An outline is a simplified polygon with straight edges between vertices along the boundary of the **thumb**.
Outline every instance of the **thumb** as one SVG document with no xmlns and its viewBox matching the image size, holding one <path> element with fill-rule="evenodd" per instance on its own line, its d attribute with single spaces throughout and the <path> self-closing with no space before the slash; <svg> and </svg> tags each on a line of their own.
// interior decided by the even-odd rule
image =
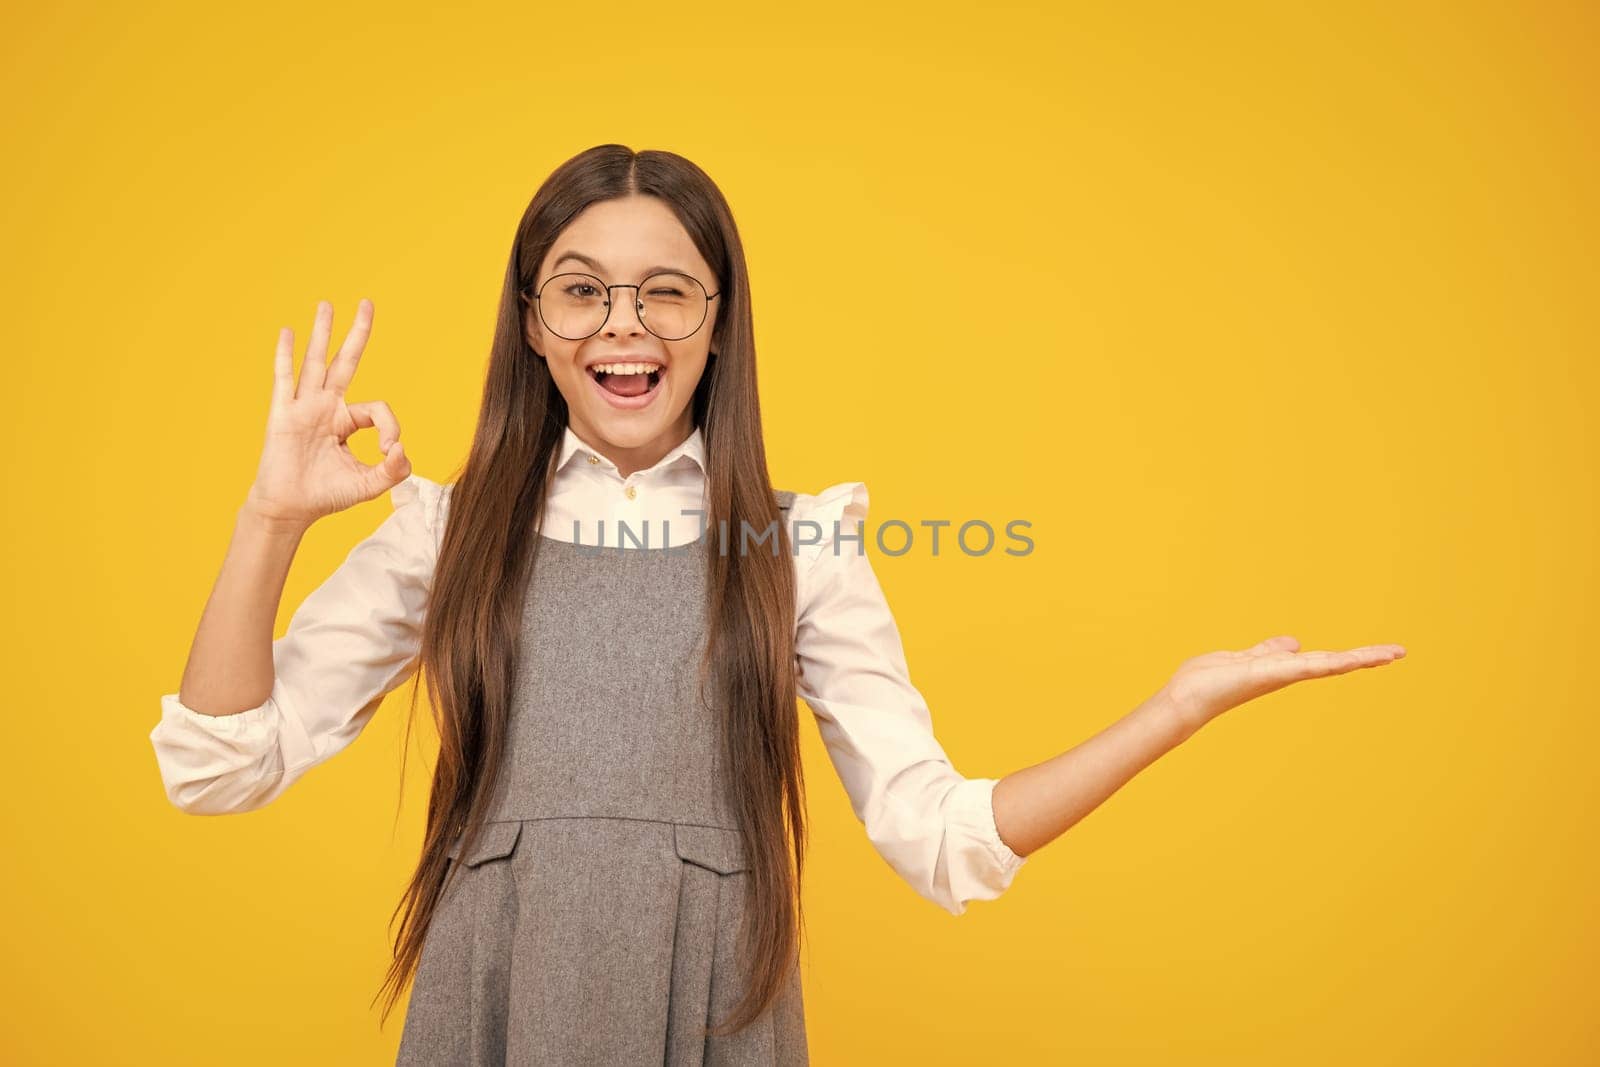
<svg viewBox="0 0 1600 1067">
<path fill-rule="evenodd" d="M 397 439 L 391 444 L 382 461 L 371 469 L 371 475 L 376 483 L 376 494 L 392 488 L 411 474 L 411 465 L 408 458 L 405 454 L 402 442 Z"/>
</svg>

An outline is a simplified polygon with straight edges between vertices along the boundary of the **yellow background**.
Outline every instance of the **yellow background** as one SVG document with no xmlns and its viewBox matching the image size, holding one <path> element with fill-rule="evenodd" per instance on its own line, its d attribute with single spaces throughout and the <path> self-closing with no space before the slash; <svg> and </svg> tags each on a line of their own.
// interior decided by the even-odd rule
<svg viewBox="0 0 1600 1067">
<path fill-rule="evenodd" d="M 1128 712 L 1190 655 L 1292 632 L 1310 649 L 1397 640 L 1411 655 L 1393 666 L 1294 687 L 1228 713 L 1030 859 L 1007 895 L 954 918 L 916 897 L 870 850 L 808 717 L 803 725 L 813 821 L 804 994 L 815 1063 L 1581 1063 L 1600 1057 L 1596 1012 L 1595 364 L 1595 13 L 1591 5 L 1019 6 L 669 4 L 28 6 L 8 9 L 0 35 L 0 177 L 6 346 L 4 635 L 11 700 L 3 802 L 5 1062 L 390 1063 L 400 1034 L 368 1008 L 388 958 L 388 920 L 419 841 L 427 752 L 414 752 L 399 812 L 400 694 L 355 745 L 260 813 L 205 820 L 167 806 L 147 735 L 173 690 L 259 452 L 277 327 L 292 324 L 303 346 L 318 298 L 333 300 L 341 338 L 359 297 L 375 300 L 375 330 L 352 395 L 393 404 L 417 472 L 440 479 L 463 457 L 474 422 L 499 284 L 518 215 L 552 167 L 602 141 L 678 151 L 706 167 L 732 201 L 750 256 L 769 447 L 780 488 L 867 482 L 873 517 L 1031 519 L 1032 556 L 876 558 L 918 682 L 957 769 L 995 778 L 1068 749 Z M 317 524 L 294 563 L 279 624 L 392 506 L 383 497 Z"/>
</svg>

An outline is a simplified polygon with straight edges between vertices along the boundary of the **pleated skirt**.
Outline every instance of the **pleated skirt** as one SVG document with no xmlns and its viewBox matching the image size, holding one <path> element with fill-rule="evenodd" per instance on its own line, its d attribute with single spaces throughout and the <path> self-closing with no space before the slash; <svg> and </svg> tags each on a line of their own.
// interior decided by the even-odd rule
<svg viewBox="0 0 1600 1067">
<path fill-rule="evenodd" d="M 735 829 L 642 819 L 580 817 L 490 822 L 469 856 L 453 855 L 452 872 L 427 933 L 405 1021 L 397 1064 L 437 1067 L 513 1064 L 638 1065 L 796 1065 L 809 1063 L 798 963 L 794 964 L 779 997 L 756 1021 L 731 1036 L 706 1036 L 704 1028 L 725 1018 L 748 986 L 736 950 L 749 870 Z"/>
</svg>

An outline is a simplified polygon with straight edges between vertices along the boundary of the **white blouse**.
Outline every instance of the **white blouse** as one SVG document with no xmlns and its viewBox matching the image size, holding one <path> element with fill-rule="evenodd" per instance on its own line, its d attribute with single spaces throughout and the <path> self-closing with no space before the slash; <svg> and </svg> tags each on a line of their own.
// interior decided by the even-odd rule
<svg viewBox="0 0 1600 1067">
<path fill-rule="evenodd" d="M 875 849 L 920 895 L 959 916 L 973 899 L 994 899 L 1007 889 L 1024 862 L 998 836 L 991 806 L 996 779 L 962 777 L 933 735 L 928 706 L 911 682 L 897 627 L 860 541 L 869 497 L 862 482 L 845 482 L 793 500 L 789 528 L 802 544 L 796 547 L 797 609 L 795 637 L 798 693 L 813 711 L 830 758 Z M 283 636 L 273 641 L 275 679 L 270 696 L 259 706 L 226 715 L 204 715 L 180 703 L 177 693 L 163 694 L 161 719 L 150 734 L 168 798 L 183 812 L 214 815 L 254 810 L 272 801 L 302 775 L 350 745 L 386 697 L 417 670 L 422 623 L 453 484 L 441 485 L 413 473 L 389 492 L 395 509 L 296 610 Z M 589 449 L 569 428 L 565 434 L 541 530 L 545 536 L 588 546 L 603 542 L 634 548 L 644 532 L 648 548 L 689 544 L 703 534 L 704 440 L 699 429 L 651 468 L 623 477 L 613 463 Z M 618 539 L 619 521 L 633 532 Z"/>
</svg>

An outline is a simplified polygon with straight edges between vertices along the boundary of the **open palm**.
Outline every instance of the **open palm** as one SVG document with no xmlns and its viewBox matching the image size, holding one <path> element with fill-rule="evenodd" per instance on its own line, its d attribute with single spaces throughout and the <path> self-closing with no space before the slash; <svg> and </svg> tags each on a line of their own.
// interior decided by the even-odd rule
<svg viewBox="0 0 1600 1067">
<path fill-rule="evenodd" d="M 334 309 L 327 301 L 320 302 L 297 385 L 293 376 L 294 334 L 289 327 L 281 329 L 275 356 L 273 388 L 264 445 L 255 481 L 247 501 L 259 514 L 276 522 L 308 525 L 316 519 L 373 498 L 393 487 L 410 474 L 410 465 L 399 439 L 401 429 L 389 405 L 382 401 L 346 403 L 345 396 L 371 331 L 372 309 L 371 301 L 361 300 L 352 327 L 331 364 L 326 361 Z M 362 427 L 376 427 L 384 460 L 372 466 L 359 461 L 345 441 Z"/>
<path fill-rule="evenodd" d="M 1368 645 L 1342 651 L 1299 651 L 1299 641 L 1292 636 L 1284 635 L 1267 639 L 1245 650 L 1212 652 L 1184 661 L 1164 687 L 1166 697 L 1184 721 L 1196 729 L 1229 709 L 1296 682 L 1346 673 L 1353 670 L 1384 665 L 1404 656 L 1406 650 L 1399 644 Z"/>
</svg>

